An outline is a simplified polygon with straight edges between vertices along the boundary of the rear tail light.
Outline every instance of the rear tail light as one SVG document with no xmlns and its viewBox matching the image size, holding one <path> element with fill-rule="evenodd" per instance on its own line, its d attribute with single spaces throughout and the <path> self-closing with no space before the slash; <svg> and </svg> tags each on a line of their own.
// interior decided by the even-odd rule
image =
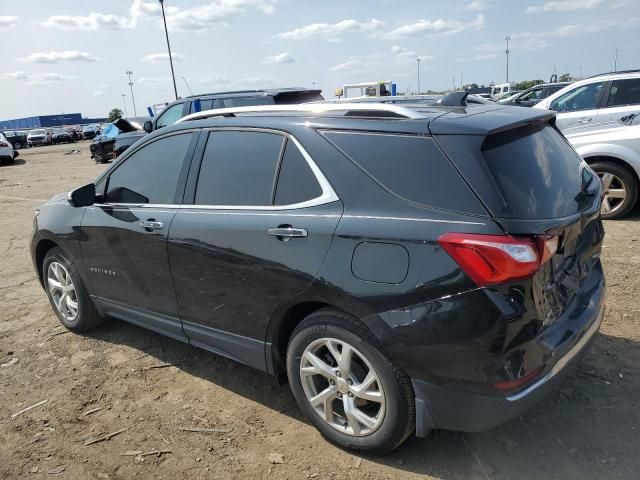
<svg viewBox="0 0 640 480">
<path fill-rule="evenodd" d="M 10 145 L 9 144 L 4 142 L 0 142 L 0 148 L 8 148 Z"/>
<path fill-rule="evenodd" d="M 547 262 L 556 252 L 558 244 L 558 237 L 545 236 L 521 237 L 459 233 L 448 233 L 441 236 L 438 241 L 442 247 L 460 266 L 478 286 L 488 286 L 533 276 L 543 264 Z"/>
<path fill-rule="evenodd" d="M 527 374 L 521 377 L 514 380 L 507 381 L 495 383 L 493 386 L 497 389 L 506 392 L 513 391 L 527 384 L 533 380 L 542 372 L 544 368 L 543 366 L 539 366 L 539 367 L 535 369 Z"/>
</svg>

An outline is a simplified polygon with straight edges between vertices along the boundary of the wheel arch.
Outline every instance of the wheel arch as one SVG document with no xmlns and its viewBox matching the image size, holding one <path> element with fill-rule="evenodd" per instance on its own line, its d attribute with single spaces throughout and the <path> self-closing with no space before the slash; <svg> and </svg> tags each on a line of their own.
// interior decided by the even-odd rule
<svg viewBox="0 0 640 480">
<path fill-rule="evenodd" d="M 616 156 L 595 154 L 593 155 L 588 155 L 583 157 L 586 162 L 591 165 L 596 162 L 609 162 L 617 165 L 629 171 L 632 175 L 637 185 L 640 187 L 640 175 L 632 163 L 620 158 Z"/>
<path fill-rule="evenodd" d="M 48 238 L 44 238 L 39 240 L 35 248 L 34 253 L 35 257 L 35 261 L 38 277 L 41 284 L 44 288 L 44 277 L 43 266 L 45 257 L 48 252 L 53 248 L 60 248 L 60 245 Z"/>
</svg>

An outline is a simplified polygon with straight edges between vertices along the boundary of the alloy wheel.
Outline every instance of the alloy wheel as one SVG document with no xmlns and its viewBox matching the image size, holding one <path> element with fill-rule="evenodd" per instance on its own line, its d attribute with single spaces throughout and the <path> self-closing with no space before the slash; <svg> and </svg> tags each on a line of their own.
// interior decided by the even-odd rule
<svg viewBox="0 0 640 480">
<path fill-rule="evenodd" d="M 603 214 L 612 214 L 621 208 L 624 203 L 627 196 L 627 191 L 624 182 L 619 177 L 612 173 L 604 171 L 598 173 L 603 185 L 604 195 L 601 210 Z"/>
<path fill-rule="evenodd" d="M 304 392 L 308 401 L 317 414 L 330 426 L 343 433 L 354 436 L 364 436 L 372 433 L 379 428 L 383 421 L 385 413 L 385 394 L 379 376 L 363 354 L 347 342 L 333 338 L 321 338 L 308 345 L 302 355 L 300 365 L 300 376 Z"/>
<path fill-rule="evenodd" d="M 77 293 L 69 272 L 61 263 L 54 261 L 49 264 L 47 275 L 47 283 L 50 294 L 57 311 L 66 320 L 72 322 L 77 318 L 78 312 L 78 302 Z"/>
</svg>

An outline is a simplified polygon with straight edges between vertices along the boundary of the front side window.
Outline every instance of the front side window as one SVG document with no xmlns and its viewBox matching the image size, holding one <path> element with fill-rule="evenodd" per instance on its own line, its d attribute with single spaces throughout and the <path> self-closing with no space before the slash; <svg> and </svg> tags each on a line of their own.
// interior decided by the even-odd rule
<svg viewBox="0 0 640 480">
<path fill-rule="evenodd" d="M 554 100 L 550 105 L 550 109 L 559 112 L 567 112 L 597 109 L 598 100 L 605 82 L 597 82 L 577 87 Z"/>
<path fill-rule="evenodd" d="M 271 205 L 275 178 L 284 140 L 282 135 L 264 132 L 244 131 L 216 131 L 210 134 L 203 157 L 198 179 L 195 201 L 197 205 L 262 206 Z"/>
<path fill-rule="evenodd" d="M 156 128 L 160 128 L 171 125 L 175 123 L 182 117 L 183 105 L 184 104 L 180 103 L 170 107 L 166 110 L 162 112 L 156 123 Z"/>
<path fill-rule="evenodd" d="M 105 201 L 109 203 L 156 204 L 173 204 L 179 176 L 188 147 L 192 137 L 192 133 L 185 133 L 162 138 L 144 146 L 131 155 L 109 176 Z"/>
<path fill-rule="evenodd" d="M 640 105 L 640 78 L 632 78 L 634 79 L 615 80 L 612 82 L 607 104 L 608 107 L 632 105 Z"/>
<path fill-rule="evenodd" d="M 542 98 L 543 94 L 543 92 L 542 88 L 538 88 L 521 96 L 519 100 L 524 101 L 534 100 L 538 100 Z"/>
</svg>

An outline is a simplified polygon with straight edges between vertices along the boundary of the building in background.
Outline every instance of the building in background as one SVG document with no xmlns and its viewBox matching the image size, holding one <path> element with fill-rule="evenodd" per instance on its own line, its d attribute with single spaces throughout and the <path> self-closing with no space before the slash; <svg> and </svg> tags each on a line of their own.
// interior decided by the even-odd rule
<svg viewBox="0 0 640 480">
<path fill-rule="evenodd" d="M 14 130 L 61 126 L 68 125 L 79 125 L 93 123 L 100 123 L 106 120 L 103 118 L 83 118 L 81 113 L 71 113 L 69 114 L 45 115 L 0 121 L 0 130 Z"/>
</svg>

